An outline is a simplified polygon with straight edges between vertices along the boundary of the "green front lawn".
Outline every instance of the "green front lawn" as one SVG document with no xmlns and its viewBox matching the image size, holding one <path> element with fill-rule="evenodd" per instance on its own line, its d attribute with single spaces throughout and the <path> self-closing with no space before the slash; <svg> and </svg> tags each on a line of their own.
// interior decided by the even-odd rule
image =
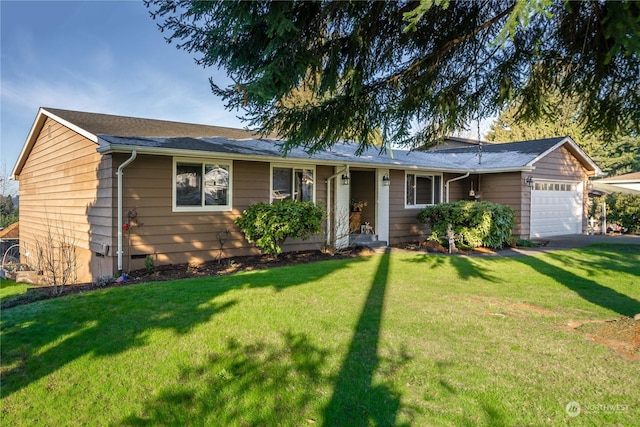
<svg viewBox="0 0 640 427">
<path fill-rule="evenodd" d="M 0 302 L 4 301 L 12 297 L 26 293 L 27 289 L 30 285 L 25 284 L 21 283 L 16 283 L 15 281 L 8 279 L 0 279 Z"/>
<path fill-rule="evenodd" d="M 579 322 L 621 318 L 640 312 L 640 246 L 595 245 L 581 250 L 564 251 L 532 257 L 500 258 L 397 253 L 263 270 L 222 277 L 151 283 L 103 290 L 34 303 L 4 310 L 1 317 L 2 425 L 142 425 L 280 426 L 327 425 L 359 426 L 562 425 L 633 425 L 640 417 L 640 350 L 624 355 L 567 326 Z M 571 401 L 580 404 L 580 414 L 564 410 Z"/>
</svg>

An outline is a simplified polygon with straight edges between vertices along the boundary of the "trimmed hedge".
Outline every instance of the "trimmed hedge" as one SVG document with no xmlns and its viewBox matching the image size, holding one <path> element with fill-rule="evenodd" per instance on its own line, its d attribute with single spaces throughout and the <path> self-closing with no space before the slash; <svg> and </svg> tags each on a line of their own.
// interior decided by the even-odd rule
<svg viewBox="0 0 640 427">
<path fill-rule="evenodd" d="M 433 235 L 439 238 L 447 238 L 447 228 L 450 223 L 454 233 L 463 244 L 473 248 L 481 246 L 492 248 L 500 248 L 509 243 L 515 223 L 515 214 L 512 208 L 508 206 L 485 201 L 481 202 L 471 201 L 460 201 L 452 203 L 443 203 L 427 207 L 420 211 L 418 215 L 419 221 L 430 226 Z"/>
<path fill-rule="evenodd" d="M 235 222 L 243 233 L 248 242 L 253 243 L 265 254 L 278 254 L 282 252 L 281 246 L 287 237 L 293 238 L 308 239 L 311 235 L 320 233 L 324 210 L 312 202 L 300 202 L 293 200 L 284 200 L 272 204 L 263 202 L 249 206 Z"/>
</svg>

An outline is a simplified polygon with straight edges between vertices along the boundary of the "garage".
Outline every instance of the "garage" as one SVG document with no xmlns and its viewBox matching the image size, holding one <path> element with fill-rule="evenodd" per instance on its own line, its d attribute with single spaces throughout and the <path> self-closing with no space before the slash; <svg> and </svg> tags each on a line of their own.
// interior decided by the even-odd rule
<svg viewBox="0 0 640 427">
<path fill-rule="evenodd" d="M 582 185 L 578 182 L 544 181 L 536 181 L 531 191 L 531 207 L 530 234 L 531 238 L 538 238 L 542 237 L 582 233 L 583 208 Z"/>
</svg>

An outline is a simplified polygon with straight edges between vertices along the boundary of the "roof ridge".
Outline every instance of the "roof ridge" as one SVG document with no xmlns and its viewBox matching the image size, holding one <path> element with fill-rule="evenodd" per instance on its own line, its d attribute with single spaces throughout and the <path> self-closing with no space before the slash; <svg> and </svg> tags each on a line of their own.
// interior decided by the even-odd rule
<svg viewBox="0 0 640 427">
<path fill-rule="evenodd" d="M 218 136 L 230 138 L 255 138 L 260 136 L 259 132 L 245 129 L 207 124 L 183 122 L 179 121 L 101 113 L 62 109 L 47 107 L 42 107 L 43 110 L 94 135 L 100 134 L 118 136 L 163 137 L 179 137 L 183 136 L 196 137 L 213 137 Z M 274 138 L 274 135 L 270 135 L 266 138 Z"/>
<path fill-rule="evenodd" d="M 97 117 L 107 117 L 121 119 L 127 119 L 147 121 L 162 122 L 175 124 L 199 126 L 237 130 L 244 130 L 244 129 L 227 126 L 223 126 L 200 123 L 163 119 L 117 114 L 87 111 L 64 109 L 48 107 L 42 107 L 42 109 L 58 115 L 58 113 L 64 114 L 67 113 L 90 116 Z"/>
</svg>

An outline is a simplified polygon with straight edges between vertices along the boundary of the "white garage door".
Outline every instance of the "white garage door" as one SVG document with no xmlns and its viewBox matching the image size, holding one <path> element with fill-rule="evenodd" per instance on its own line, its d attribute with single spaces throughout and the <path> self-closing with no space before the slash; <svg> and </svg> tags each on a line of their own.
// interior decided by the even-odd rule
<svg viewBox="0 0 640 427">
<path fill-rule="evenodd" d="M 531 238 L 582 233 L 583 201 L 580 183 L 574 183 L 547 181 L 536 181 L 531 193 L 531 211 L 530 234 Z"/>
</svg>

